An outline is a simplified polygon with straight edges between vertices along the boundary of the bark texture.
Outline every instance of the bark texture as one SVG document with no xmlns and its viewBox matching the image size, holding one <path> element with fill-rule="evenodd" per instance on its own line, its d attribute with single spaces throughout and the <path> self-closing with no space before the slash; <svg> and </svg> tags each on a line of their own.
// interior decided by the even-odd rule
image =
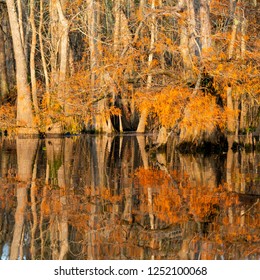
<svg viewBox="0 0 260 280">
<path fill-rule="evenodd" d="M 8 0 L 6 1 L 8 12 L 10 25 L 11 29 L 16 66 L 16 71 L 17 93 L 17 118 L 18 134 L 39 134 L 37 129 L 33 117 L 31 94 L 30 87 L 27 80 L 27 68 L 26 59 L 23 46 L 23 39 L 20 32 L 21 29 L 18 20 L 15 4 L 14 0 Z"/>
</svg>

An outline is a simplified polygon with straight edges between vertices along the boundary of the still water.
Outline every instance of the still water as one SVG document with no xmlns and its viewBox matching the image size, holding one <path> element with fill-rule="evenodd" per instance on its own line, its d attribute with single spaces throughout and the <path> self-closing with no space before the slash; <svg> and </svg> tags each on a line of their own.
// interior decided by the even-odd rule
<svg viewBox="0 0 260 280">
<path fill-rule="evenodd" d="M 207 155 L 184 155 L 177 152 L 175 148 L 177 141 L 174 137 L 169 140 L 165 150 L 158 152 L 147 149 L 153 141 L 152 135 L 129 136 L 83 136 L 67 138 L 31 139 L 1 139 L 0 151 L 0 259 L 38 259 L 42 260 L 57 259 L 114 259 L 119 260 L 130 259 L 260 259 L 260 154 L 241 151 L 235 153 L 230 149 L 227 153 Z"/>
</svg>

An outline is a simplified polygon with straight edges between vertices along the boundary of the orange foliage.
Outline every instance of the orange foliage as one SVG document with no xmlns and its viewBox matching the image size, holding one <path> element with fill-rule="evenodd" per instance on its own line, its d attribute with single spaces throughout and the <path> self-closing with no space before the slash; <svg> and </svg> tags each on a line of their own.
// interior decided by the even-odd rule
<svg viewBox="0 0 260 280">
<path fill-rule="evenodd" d="M 172 128 L 176 123 L 182 116 L 183 110 L 187 101 L 187 99 L 190 94 L 190 90 L 186 88 L 183 88 L 170 86 L 163 89 L 159 92 L 140 92 L 136 94 L 136 103 L 140 111 L 147 109 L 151 113 L 155 114 L 159 119 L 162 125 L 168 128 Z"/>
<path fill-rule="evenodd" d="M 16 110 L 15 106 L 12 105 L 8 103 L 6 103 L 0 107 L 0 126 L 2 130 L 8 129 L 9 131 L 15 128 L 16 124 Z"/>
<path fill-rule="evenodd" d="M 204 133 L 209 133 L 207 134 L 213 133 L 216 127 L 218 127 L 221 129 L 225 128 L 226 120 L 226 112 L 216 104 L 215 97 L 210 95 L 198 94 L 193 98 L 191 98 L 189 104 L 187 105 L 185 114 L 180 124 L 180 128 L 184 130 L 186 134 L 191 135 L 194 139 L 198 137 Z"/>
</svg>

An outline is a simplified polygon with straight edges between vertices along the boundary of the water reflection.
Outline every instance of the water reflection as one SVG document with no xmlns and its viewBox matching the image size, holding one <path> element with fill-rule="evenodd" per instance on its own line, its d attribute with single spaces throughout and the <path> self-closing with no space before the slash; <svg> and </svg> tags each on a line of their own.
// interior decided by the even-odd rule
<svg viewBox="0 0 260 280">
<path fill-rule="evenodd" d="M 1 259 L 259 259 L 260 223 L 260 193 L 259 174 L 260 154 L 242 151 L 233 154 L 231 148 L 226 154 L 205 156 L 201 155 L 181 155 L 175 151 L 176 139 L 170 138 L 165 151 L 156 152 L 148 149 L 152 142 L 151 136 L 85 136 L 70 138 L 1 140 L 0 230 L 0 249 Z"/>
</svg>

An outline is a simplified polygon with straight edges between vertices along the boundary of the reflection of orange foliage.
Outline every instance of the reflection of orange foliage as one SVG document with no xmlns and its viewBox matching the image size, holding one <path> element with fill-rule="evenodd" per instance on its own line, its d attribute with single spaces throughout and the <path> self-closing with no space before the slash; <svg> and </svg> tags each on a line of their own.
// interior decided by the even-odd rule
<svg viewBox="0 0 260 280">
<path fill-rule="evenodd" d="M 173 172 L 166 173 L 165 171 L 140 168 L 136 174 L 137 188 L 143 188 L 140 197 L 141 203 L 140 210 L 153 215 L 158 219 L 168 224 L 179 224 L 184 225 L 188 221 L 193 221 L 201 225 L 206 224 L 210 227 L 208 231 L 211 235 L 200 236 L 197 241 L 195 236 L 190 244 L 190 248 L 195 251 L 198 242 L 203 242 L 203 248 L 201 252 L 203 259 L 211 259 L 217 254 L 221 254 L 221 251 L 227 252 L 228 244 L 239 244 L 248 247 L 248 255 L 256 253 L 255 244 L 260 241 L 259 231 L 260 225 L 259 212 L 260 214 L 260 204 L 257 200 L 254 205 L 250 207 L 246 210 L 243 205 L 239 201 L 239 195 L 234 193 L 229 193 L 226 185 L 214 186 L 209 186 L 205 185 L 199 186 L 194 186 L 190 184 L 187 176 Z M 152 192 L 152 201 L 149 202 L 148 189 Z"/>
<path fill-rule="evenodd" d="M 145 188 L 148 187 L 152 187 L 154 188 L 161 187 L 161 185 L 166 183 L 166 181 L 170 181 L 168 176 L 163 172 L 159 170 L 153 169 L 149 169 L 139 168 L 137 172 L 136 173 L 137 178 L 140 185 Z"/>
<path fill-rule="evenodd" d="M 41 210 L 43 215 L 46 216 L 50 215 L 50 208 L 48 202 L 45 200 L 43 200 L 41 204 Z"/>
<path fill-rule="evenodd" d="M 163 171 L 151 169 L 148 170 L 140 168 L 136 174 L 139 188 L 139 186 L 145 189 L 149 187 L 152 188 L 153 194 L 153 213 L 162 220 L 172 223 L 182 222 L 187 221 L 192 215 L 196 221 L 206 221 L 210 215 L 216 215 L 221 207 L 227 207 L 238 204 L 238 200 L 236 195 L 228 194 L 224 186 L 215 187 L 203 186 L 192 186 L 186 176 L 182 179 L 181 175 L 174 172 L 168 174 Z M 148 213 L 147 198 L 147 191 L 146 194 L 143 198 L 144 207 Z"/>
<path fill-rule="evenodd" d="M 102 189 L 101 193 L 101 197 L 105 200 L 110 201 L 108 202 L 114 203 L 118 202 L 122 200 L 122 195 L 112 195 L 110 190 L 108 189 Z"/>
<path fill-rule="evenodd" d="M 63 189 L 37 188 L 38 208 L 41 211 L 38 216 L 43 218 L 43 235 L 49 243 L 49 233 L 66 216 L 69 226 L 72 230 L 70 235 L 72 247 L 78 246 L 83 256 L 86 252 L 86 246 L 93 246 L 98 253 L 100 258 L 109 256 L 118 257 L 125 247 L 126 256 L 137 259 L 141 256 L 144 248 L 149 248 L 163 252 L 163 245 L 165 240 L 170 244 L 169 232 L 173 232 L 177 228 L 181 230 L 180 237 L 183 243 L 187 242 L 187 246 L 182 249 L 195 253 L 200 253 L 201 259 L 213 259 L 217 256 L 223 255 L 227 258 L 234 257 L 233 247 L 238 246 L 238 251 L 249 257 L 258 252 L 257 244 L 260 240 L 259 234 L 260 222 L 259 216 L 260 210 L 260 202 L 247 207 L 238 203 L 238 196 L 228 192 L 226 185 L 218 186 L 195 186 L 190 183 L 187 175 L 173 171 L 139 168 L 135 175 L 135 189 L 133 189 L 132 206 L 128 214 L 133 214 L 134 219 L 129 222 L 123 219 L 124 204 L 126 197 L 124 193 L 107 187 L 95 186 L 86 186 L 80 194 Z M 0 191 L 0 211 L 15 208 L 16 199 L 15 194 L 15 188 L 9 184 L 4 184 Z M 151 213 L 155 219 L 155 229 L 150 229 L 149 222 L 143 220 L 150 217 Z M 202 228 L 205 224 L 209 227 L 206 231 L 211 234 L 203 234 Z M 31 211 L 27 211 L 26 220 L 32 219 Z"/>
<path fill-rule="evenodd" d="M 224 187 L 222 186 L 211 188 L 207 186 L 201 186 L 199 187 L 191 190 L 190 195 L 190 200 L 189 202 L 192 213 L 197 216 L 201 221 L 202 218 L 202 220 L 210 214 L 210 215 L 214 215 L 218 213 L 220 207 L 227 207 L 232 205 L 236 205 L 238 202 L 238 197 L 233 195 L 229 195 L 226 191 Z"/>
</svg>

